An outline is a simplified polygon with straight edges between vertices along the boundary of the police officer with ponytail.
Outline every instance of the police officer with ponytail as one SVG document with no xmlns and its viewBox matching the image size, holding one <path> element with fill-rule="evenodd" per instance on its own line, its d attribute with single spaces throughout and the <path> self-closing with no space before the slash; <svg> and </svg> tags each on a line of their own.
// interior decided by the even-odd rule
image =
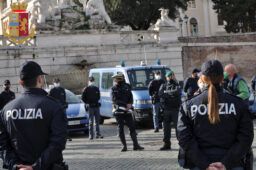
<svg viewBox="0 0 256 170">
<path fill-rule="evenodd" d="M 177 128 L 179 144 L 181 148 L 179 154 L 179 162 L 182 167 L 194 170 L 246 170 L 245 159 L 246 153 L 250 150 L 254 136 L 253 131 L 253 123 L 250 117 L 247 105 L 238 97 L 227 93 L 222 89 L 221 84 L 223 80 L 223 68 L 221 63 L 217 60 L 212 60 L 205 62 L 202 66 L 202 73 L 201 78 L 203 82 L 206 85 L 204 90 L 198 95 L 184 102 L 180 109 Z"/>
</svg>

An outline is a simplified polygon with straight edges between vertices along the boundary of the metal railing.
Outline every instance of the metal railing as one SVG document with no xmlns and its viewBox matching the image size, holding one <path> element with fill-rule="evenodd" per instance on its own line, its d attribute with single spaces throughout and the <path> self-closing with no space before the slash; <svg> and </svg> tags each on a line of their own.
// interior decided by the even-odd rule
<svg viewBox="0 0 256 170">
<path fill-rule="evenodd" d="M 0 47 L 15 47 L 20 46 L 18 47 L 27 46 L 31 47 L 36 46 L 36 36 L 33 36 L 35 37 L 29 39 L 25 42 L 21 44 L 19 44 L 14 41 L 13 41 L 9 38 L 2 35 L 0 35 Z"/>
</svg>

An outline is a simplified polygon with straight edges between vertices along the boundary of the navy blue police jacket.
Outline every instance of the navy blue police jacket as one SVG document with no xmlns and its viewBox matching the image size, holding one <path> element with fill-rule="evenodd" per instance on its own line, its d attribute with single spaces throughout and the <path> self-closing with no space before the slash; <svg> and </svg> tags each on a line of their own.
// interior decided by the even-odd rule
<svg viewBox="0 0 256 170">
<path fill-rule="evenodd" d="M 1 112 L 0 127 L 0 150 L 4 153 L 3 157 L 4 165 L 9 169 L 16 169 L 16 165 L 20 164 L 31 165 L 34 170 L 50 170 L 52 165 L 56 163 L 62 162 L 63 159 L 62 152 L 65 148 L 67 132 L 67 119 L 61 106 L 55 99 L 48 97 L 46 92 L 42 89 L 34 88 L 26 89 L 21 96 L 7 104 Z"/>
<path fill-rule="evenodd" d="M 219 110 L 220 122 L 216 124 L 211 124 L 208 119 L 207 105 L 208 99 L 208 90 L 206 89 L 200 94 L 191 99 L 184 102 L 180 109 L 177 127 L 179 144 L 186 154 L 189 160 L 197 167 L 201 169 L 206 169 L 210 163 L 218 161 L 223 163 L 227 169 L 241 166 L 241 161 L 244 157 L 251 147 L 254 135 L 253 130 L 253 123 L 248 108 L 241 99 L 225 92 L 220 88 L 218 88 Z M 224 154 L 217 160 L 211 160 L 205 152 L 212 149 L 222 150 Z"/>
<path fill-rule="evenodd" d="M 0 110 L 9 102 L 14 99 L 15 99 L 15 93 L 9 90 L 10 91 L 3 91 L 0 95 Z"/>
<path fill-rule="evenodd" d="M 150 96 L 151 96 L 153 100 L 153 104 L 160 102 L 160 98 L 158 94 L 160 88 L 163 83 L 164 85 L 165 81 L 161 79 L 159 80 L 153 80 L 149 83 L 148 87 Z"/>
<path fill-rule="evenodd" d="M 64 109 L 68 108 L 68 105 L 66 101 L 66 96 L 65 89 L 61 87 L 55 87 L 51 89 L 49 93 L 49 96 L 53 97 L 55 99 L 60 102 L 60 103 L 63 107 Z"/>
<path fill-rule="evenodd" d="M 131 86 L 128 84 L 124 82 L 119 83 L 121 84 L 117 84 L 112 87 L 111 92 L 111 93 L 113 104 L 118 106 L 125 107 L 126 109 L 127 105 L 128 104 L 133 104 L 133 96 L 131 90 Z"/>
</svg>

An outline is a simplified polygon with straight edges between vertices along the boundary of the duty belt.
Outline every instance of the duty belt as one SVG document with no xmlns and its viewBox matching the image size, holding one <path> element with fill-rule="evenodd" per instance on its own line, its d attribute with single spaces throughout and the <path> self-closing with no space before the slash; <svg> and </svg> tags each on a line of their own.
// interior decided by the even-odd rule
<svg viewBox="0 0 256 170">
<path fill-rule="evenodd" d="M 113 113 L 118 114 L 124 114 L 129 113 L 133 113 L 133 110 L 131 109 L 128 110 L 124 107 L 120 106 L 116 106 L 113 110 Z"/>
</svg>

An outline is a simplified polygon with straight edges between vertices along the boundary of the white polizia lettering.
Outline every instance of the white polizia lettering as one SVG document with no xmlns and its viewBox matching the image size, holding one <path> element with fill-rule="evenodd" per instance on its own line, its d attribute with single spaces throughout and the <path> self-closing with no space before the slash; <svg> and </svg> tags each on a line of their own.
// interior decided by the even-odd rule
<svg viewBox="0 0 256 170">
<path fill-rule="evenodd" d="M 219 103 L 219 114 L 222 115 L 228 115 L 232 114 L 235 115 L 237 114 L 236 111 L 234 103 L 229 103 L 231 104 L 225 103 Z M 208 109 L 207 105 L 203 104 L 199 104 L 201 105 L 192 105 L 190 109 L 191 113 L 192 117 L 193 116 L 197 113 L 201 115 L 206 115 L 208 111 Z"/>
<path fill-rule="evenodd" d="M 43 119 L 43 117 L 42 113 L 41 108 L 36 109 L 34 108 L 30 108 L 26 109 L 19 109 L 7 110 L 5 115 L 6 119 L 7 120 L 11 119 L 16 120 L 26 120 L 39 119 Z"/>
</svg>

